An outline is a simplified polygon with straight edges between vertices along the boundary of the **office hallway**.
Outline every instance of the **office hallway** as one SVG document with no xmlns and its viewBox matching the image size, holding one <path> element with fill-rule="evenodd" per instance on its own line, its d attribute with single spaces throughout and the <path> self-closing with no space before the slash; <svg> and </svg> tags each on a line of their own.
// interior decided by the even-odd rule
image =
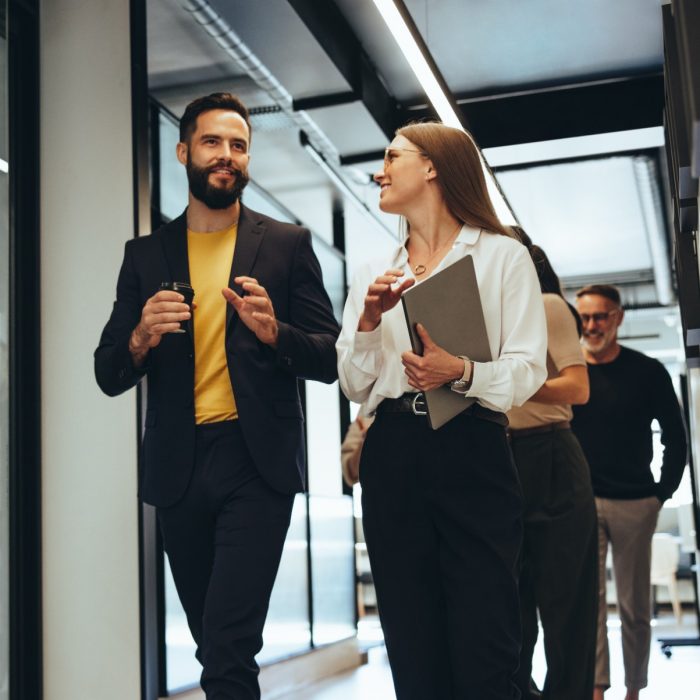
<svg viewBox="0 0 700 700">
<path fill-rule="evenodd" d="M 692 637 L 696 632 L 692 612 L 686 611 L 683 619 L 684 625 L 678 626 L 670 613 L 665 613 L 654 621 L 653 636 L 649 670 L 649 686 L 641 695 L 641 700 L 697 700 L 700 696 L 700 647 L 675 647 L 669 660 L 662 653 L 657 639 L 665 637 L 682 636 Z M 383 646 L 369 648 L 367 664 L 356 669 L 285 696 L 280 700 L 395 700 L 388 661 Z M 619 618 L 611 614 L 609 621 L 609 633 L 613 687 L 606 694 L 606 700 L 623 700 L 624 694 Z M 536 680 L 541 681 L 545 670 L 543 650 L 541 636 L 535 653 L 534 674 Z"/>
</svg>

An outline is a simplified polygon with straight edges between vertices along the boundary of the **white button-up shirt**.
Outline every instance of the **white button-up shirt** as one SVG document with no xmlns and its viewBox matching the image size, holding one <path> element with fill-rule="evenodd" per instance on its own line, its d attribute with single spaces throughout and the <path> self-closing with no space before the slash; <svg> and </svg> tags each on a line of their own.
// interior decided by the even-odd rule
<svg viewBox="0 0 700 700">
<path fill-rule="evenodd" d="M 546 381 L 547 330 L 540 287 L 535 269 L 526 248 L 513 238 L 489 233 L 464 225 L 450 250 L 430 276 L 467 255 L 473 257 L 493 362 L 475 362 L 472 383 L 465 396 L 474 398 L 485 407 L 502 412 L 523 404 Z M 357 328 L 369 284 L 392 267 L 402 269 L 406 278 L 413 276 L 405 245 L 400 245 L 391 259 L 364 264 L 355 275 L 344 310 L 342 328 L 337 344 L 339 380 L 344 393 L 352 401 L 363 404 L 363 413 L 370 415 L 384 398 L 396 398 L 415 389 L 409 385 L 401 360 L 401 353 L 412 349 L 401 303 L 384 314 L 378 327 L 370 332 L 359 332 Z"/>
</svg>

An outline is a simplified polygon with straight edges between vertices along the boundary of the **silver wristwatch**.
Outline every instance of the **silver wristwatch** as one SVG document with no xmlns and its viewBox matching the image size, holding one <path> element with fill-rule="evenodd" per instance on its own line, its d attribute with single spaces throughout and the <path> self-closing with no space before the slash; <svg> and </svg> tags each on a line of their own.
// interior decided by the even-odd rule
<svg viewBox="0 0 700 700">
<path fill-rule="evenodd" d="M 456 393 L 465 394 L 471 386 L 473 377 L 473 369 L 474 371 L 473 363 L 467 356 L 457 356 L 464 361 L 464 370 L 461 378 L 450 381 L 449 384 L 450 389 Z"/>
</svg>

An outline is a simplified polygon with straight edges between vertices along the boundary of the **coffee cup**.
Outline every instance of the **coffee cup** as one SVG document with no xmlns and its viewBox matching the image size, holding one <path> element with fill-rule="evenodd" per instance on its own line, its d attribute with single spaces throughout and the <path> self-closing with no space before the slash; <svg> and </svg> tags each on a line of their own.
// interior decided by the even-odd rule
<svg viewBox="0 0 700 700">
<path fill-rule="evenodd" d="M 185 282 L 163 282 L 160 286 L 160 290 L 167 290 L 176 292 L 180 294 L 184 297 L 184 303 L 190 307 L 190 313 L 192 313 L 192 304 L 194 296 L 194 291 L 190 284 Z M 191 316 L 190 319 L 184 320 L 180 322 L 180 329 L 173 332 L 181 333 L 185 333 L 191 320 Z"/>
</svg>

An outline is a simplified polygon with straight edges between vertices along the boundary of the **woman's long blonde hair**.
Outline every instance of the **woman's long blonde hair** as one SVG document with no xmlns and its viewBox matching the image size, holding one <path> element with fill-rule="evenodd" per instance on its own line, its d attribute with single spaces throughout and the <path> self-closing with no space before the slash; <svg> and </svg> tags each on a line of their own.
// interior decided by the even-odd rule
<svg viewBox="0 0 700 700">
<path fill-rule="evenodd" d="M 447 206 L 452 215 L 467 225 L 490 232 L 512 237 L 512 233 L 499 220 L 489 195 L 478 150 L 471 136 L 459 129 L 434 122 L 411 123 L 397 130 L 395 135 L 401 135 L 417 146 L 432 162 L 437 173 L 436 181 L 441 190 Z"/>
</svg>

